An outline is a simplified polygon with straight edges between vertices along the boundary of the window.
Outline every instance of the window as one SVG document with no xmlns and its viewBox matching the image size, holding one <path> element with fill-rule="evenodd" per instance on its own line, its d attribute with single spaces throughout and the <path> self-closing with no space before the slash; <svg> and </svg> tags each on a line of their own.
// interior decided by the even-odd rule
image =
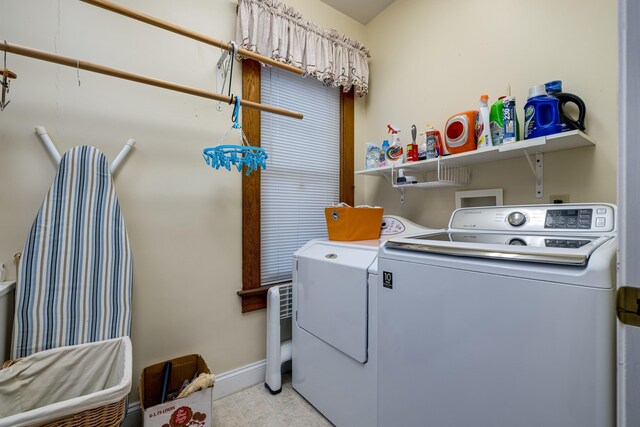
<svg viewBox="0 0 640 427">
<path fill-rule="evenodd" d="M 264 67 L 261 73 L 261 102 L 290 110 L 301 112 L 306 117 L 302 121 L 271 114 L 263 114 L 261 118 L 261 145 L 269 154 L 267 169 L 261 172 L 261 286 L 287 282 L 292 278 L 291 254 L 313 238 L 326 237 L 324 207 L 339 201 L 340 155 L 340 89 L 326 86 L 316 79 L 304 78 L 283 70 Z"/>
<path fill-rule="evenodd" d="M 257 110 L 243 109 L 243 128 L 252 144 L 259 140 L 270 157 L 267 170 L 243 176 L 243 290 L 237 293 L 243 298 L 243 313 L 265 307 L 267 286 L 291 280 L 291 254 L 311 238 L 327 236 L 323 208 L 333 202 L 342 201 L 353 204 L 353 92 L 344 95 L 340 89 L 324 87 L 321 82 L 276 69 L 264 68 L 252 60 L 244 60 L 243 65 L 243 98 L 302 112 L 305 116 L 302 123 L 294 119 L 268 114 L 261 115 Z"/>
</svg>

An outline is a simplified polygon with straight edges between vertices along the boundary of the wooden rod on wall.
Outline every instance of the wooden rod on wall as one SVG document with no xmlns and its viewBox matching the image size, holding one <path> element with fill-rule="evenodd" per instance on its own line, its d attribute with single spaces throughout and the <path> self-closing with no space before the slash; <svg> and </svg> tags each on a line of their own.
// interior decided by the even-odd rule
<svg viewBox="0 0 640 427">
<path fill-rule="evenodd" d="M 101 65 L 68 57 L 58 55 L 22 46 L 6 42 L 0 42 L 0 51 L 4 51 L 15 54 L 84 70 L 161 88 L 228 103 L 233 103 L 233 98 L 228 96 L 166 81 L 140 75 Z M 299 119 L 304 118 L 301 113 L 293 112 L 277 107 L 245 100 L 239 101 L 243 107 L 251 108 L 267 112 Z"/>
<path fill-rule="evenodd" d="M 129 8 L 104 0 L 80 0 L 86 3 L 96 6 L 166 30 L 198 41 L 230 51 L 234 50 L 231 44 L 210 37 L 205 35 L 157 18 L 144 14 L 133 9 Z M 266 64 L 298 74 L 303 74 L 302 70 L 296 67 L 277 61 L 273 59 L 239 47 L 237 51 L 241 56 L 253 59 Z"/>
</svg>

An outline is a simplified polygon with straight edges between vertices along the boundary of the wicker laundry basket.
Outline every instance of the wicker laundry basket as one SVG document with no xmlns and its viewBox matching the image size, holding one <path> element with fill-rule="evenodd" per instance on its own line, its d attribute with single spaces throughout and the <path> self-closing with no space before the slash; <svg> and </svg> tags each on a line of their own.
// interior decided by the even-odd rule
<svg viewBox="0 0 640 427">
<path fill-rule="evenodd" d="M 83 411 L 53 422 L 43 424 L 43 427 L 104 427 L 119 426 L 124 419 L 126 404 L 126 397 L 118 402 L 109 404 L 93 409 Z"/>
<path fill-rule="evenodd" d="M 77 427 L 119 426 L 125 417 L 126 400 L 131 387 L 132 356 L 130 339 L 126 337 L 92 343 L 57 348 L 36 353 L 24 358 L 4 363 L 0 372 L 0 427 L 38 426 Z"/>
</svg>

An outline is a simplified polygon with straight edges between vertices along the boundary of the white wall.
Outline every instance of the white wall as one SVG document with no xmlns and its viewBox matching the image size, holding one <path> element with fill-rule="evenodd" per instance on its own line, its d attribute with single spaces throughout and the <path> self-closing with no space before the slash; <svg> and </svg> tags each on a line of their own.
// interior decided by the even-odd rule
<svg viewBox="0 0 640 427">
<path fill-rule="evenodd" d="M 133 329 L 134 377 L 138 376 L 143 367 L 181 354 L 201 353 L 215 373 L 224 372 L 265 358 L 265 310 L 243 315 L 236 291 L 241 290 L 241 176 L 238 172 L 214 171 L 205 165 L 201 155 L 203 147 L 214 146 L 230 126 L 231 107 L 225 106 L 220 114 L 212 101 L 80 71 L 81 87 L 77 84 L 76 70 L 8 54 L 8 66 L 19 74 L 11 89 L 11 104 L 0 116 L 0 262 L 10 267 L 9 276 L 14 278 L 13 254 L 22 250 L 29 228 L 56 172 L 33 130 L 35 125 L 45 125 L 62 153 L 75 145 L 89 144 L 100 148 L 111 161 L 130 136 L 139 142 L 115 180 L 134 255 Z M 215 65 L 221 50 L 146 25 L 75 0 L 0 2 L 0 38 L 19 44 L 209 90 L 215 89 Z M 166 0 L 121 0 L 121 4 L 226 41 L 235 38 L 235 1 L 227 0 L 178 2 Z M 317 0 L 287 2 L 321 26 L 333 27 L 357 39 L 363 37 L 364 27 Z M 356 109 L 360 122 L 356 135 L 362 135 L 364 101 L 358 100 Z M 240 67 L 237 63 L 232 92 L 240 94 Z"/>
<path fill-rule="evenodd" d="M 490 0 L 482 1 L 450 0 L 397 0 L 366 26 L 366 45 L 371 51 L 371 92 L 366 101 L 366 139 L 380 144 L 385 137 L 387 122 L 398 123 L 402 130 L 402 143 L 410 141 L 409 127 L 415 123 L 422 130 L 428 121 L 442 131 L 447 118 L 459 112 L 478 108 L 480 95 L 488 92 L 492 103 L 500 95 L 505 95 L 508 83 L 517 99 L 521 127 L 524 121 L 523 109 L 530 86 L 556 79 L 562 79 L 565 91 L 579 95 L 587 105 L 587 133 L 596 140 L 596 147 L 546 154 L 544 158 L 544 198 L 536 200 L 533 174 L 524 158 L 474 166 L 471 171 L 472 179 L 468 186 L 454 189 L 408 191 L 405 205 L 400 205 L 398 192 L 390 188 L 385 178 L 358 177 L 359 188 L 366 186 L 365 201 L 384 206 L 387 212 L 405 215 L 419 223 L 434 227 L 444 227 L 455 205 L 454 192 L 462 190 L 503 187 L 505 204 L 548 203 L 551 194 L 569 194 L 571 202 L 616 202 L 617 111 L 617 17 L 615 0 L 572 0 L 556 1 Z M 356 147 L 356 161 L 363 162 L 364 144 Z M 363 163 L 356 163 L 356 169 L 362 169 Z"/>
</svg>

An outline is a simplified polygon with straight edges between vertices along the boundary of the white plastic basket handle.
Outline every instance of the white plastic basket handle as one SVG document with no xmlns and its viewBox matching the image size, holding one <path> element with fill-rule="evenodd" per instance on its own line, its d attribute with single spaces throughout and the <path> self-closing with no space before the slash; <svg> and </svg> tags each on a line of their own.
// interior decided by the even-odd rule
<svg viewBox="0 0 640 427">
<path fill-rule="evenodd" d="M 331 207 L 352 207 L 348 204 L 343 202 L 341 202 L 339 203 L 335 204 Z M 379 206 L 361 205 L 357 205 L 359 206 L 355 206 L 355 208 L 380 208 Z"/>
</svg>

